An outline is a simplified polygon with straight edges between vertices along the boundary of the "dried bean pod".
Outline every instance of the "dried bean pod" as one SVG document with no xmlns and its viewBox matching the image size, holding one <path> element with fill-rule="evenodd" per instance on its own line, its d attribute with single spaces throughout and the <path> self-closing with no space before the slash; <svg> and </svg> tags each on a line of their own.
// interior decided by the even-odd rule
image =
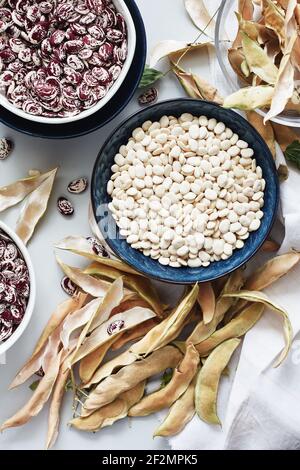
<svg viewBox="0 0 300 470">
<path fill-rule="evenodd" d="M 169 413 L 165 419 L 159 427 L 154 433 L 153 437 L 160 436 L 165 436 L 163 437 L 172 436 L 178 434 L 183 430 L 186 425 L 193 417 L 195 413 L 195 403 L 194 405 L 195 391 L 196 379 L 194 379 L 189 386 L 184 394 L 174 403 L 170 409 Z"/>
<path fill-rule="evenodd" d="M 199 360 L 199 355 L 194 347 L 191 343 L 187 345 L 185 356 L 182 361 L 175 370 L 171 380 L 165 387 L 158 391 L 146 396 L 129 411 L 129 416 L 145 416 L 170 406 L 185 392 L 197 371 Z"/>
<path fill-rule="evenodd" d="M 216 405 L 217 407 L 217 400 L 219 381 L 223 371 L 228 364 L 234 352 L 240 344 L 240 340 L 235 338 L 224 342 L 213 351 L 205 362 L 198 376 L 195 391 L 195 401 L 196 411 L 199 417 L 204 421 L 211 424 L 221 424 L 217 414 Z"/>
<path fill-rule="evenodd" d="M 169 367 L 176 367 L 182 356 L 181 352 L 176 348 L 172 346 L 167 346 L 153 353 L 148 357 L 142 361 L 137 361 L 130 365 L 124 367 L 117 373 L 103 380 L 90 394 L 84 404 L 81 414 L 81 417 L 88 416 L 98 409 L 113 401 L 122 393 L 132 388 L 142 381 L 164 370 Z"/>
</svg>

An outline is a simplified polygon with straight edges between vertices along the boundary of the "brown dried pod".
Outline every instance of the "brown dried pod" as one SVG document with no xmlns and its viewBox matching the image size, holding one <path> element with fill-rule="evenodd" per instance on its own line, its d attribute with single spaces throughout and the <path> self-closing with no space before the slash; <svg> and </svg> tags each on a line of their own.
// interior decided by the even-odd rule
<svg viewBox="0 0 300 470">
<path fill-rule="evenodd" d="M 203 315 L 203 320 L 205 324 L 206 324 L 210 323 L 213 318 L 215 311 L 215 294 L 211 282 L 206 282 L 208 283 L 204 283 L 200 284 L 199 289 L 198 302 L 201 308 Z"/>
<path fill-rule="evenodd" d="M 211 424 L 221 424 L 217 412 L 217 401 L 220 378 L 224 369 L 226 368 L 234 352 L 240 343 L 239 339 L 234 338 L 224 342 L 215 349 L 210 355 L 203 366 L 198 375 L 195 391 L 195 405 L 198 416 L 204 421 Z"/>
<path fill-rule="evenodd" d="M 239 316 L 235 318 L 222 328 L 219 329 L 214 333 L 207 339 L 201 343 L 197 344 L 196 348 L 200 356 L 206 356 L 214 349 L 220 344 L 229 339 L 242 337 L 258 322 L 262 315 L 265 308 L 263 304 L 255 303 L 257 304 L 251 304 L 243 310 Z"/>
<path fill-rule="evenodd" d="M 48 429 L 46 445 L 46 449 L 52 448 L 55 443 L 58 436 L 59 427 L 60 419 L 60 411 L 65 392 L 66 385 L 69 379 L 69 372 L 65 372 L 63 363 L 60 368 L 58 376 L 54 386 L 48 417 Z"/>
<path fill-rule="evenodd" d="M 228 299 L 223 297 L 224 293 L 230 293 L 239 290 L 243 284 L 243 276 L 241 270 L 237 270 L 230 276 L 225 285 L 216 303 L 215 313 L 212 321 L 208 324 L 206 324 L 202 321 L 197 325 L 192 333 L 187 340 L 193 342 L 193 344 L 197 344 L 203 341 L 212 335 L 216 330 L 219 324 L 223 319 L 226 313 L 234 303 L 232 299 L 227 303 Z"/>
<path fill-rule="evenodd" d="M 85 418 L 80 417 L 73 419 L 70 423 L 71 425 L 80 430 L 94 432 L 104 427 L 112 425 L 115 422 L 126 417 L 129 409 L 142 398 L 145 386 L 145 382 L 144 381 L 131 389 L 123 393 L 113 402 L 103 407 L 96 411 L 91 415 Z"/>
<path fill-rule="evenodd" d="M 44 356 L 46 346 L 49 338 L 56 329 L 69 314 L 80 308 L 83 304 L 86 298 L 86 294 L 79 294 L 76 296 L 68 299 L 59 305 L 53 313 L 50 318 L 40 337 L 30 358 L 26 362 L 25 364 L 17 374 L 9 388 L 12 389 L 22 384 L 40 368 L 43 356 Z"/>
<path fill-rule="evenodd" d="M 147 395 L 138 403 L 130 409 L 129 416 L 145 416 L 170 406 L 185 392 L 197 371 L 199 360 L 199 354 L 191 342 L 187 346 L 185 355 L 181 363 L 175 370 L 171 380 L 165 387 L 151 394 Z"/>
<path fill-rule="evenodd" d="M 48 371 L 40 381 L 38 386 L 33 394 L 27 403 L 13 416 L 3 423 L 0 429 L 2 431 L 8 428 L 13 427 L 20 426 L 28 422 L 33 417 L 37 415 L 42 409 L 45 404 L 48 400 L 50 396 L 58 374 L 59 372 L 61 357 L 61 352 L 55 355 L 52 359 Z"/>
<path fill-rule="evenodd" d="M 115 374 L 104 379 L 90 394 L 85 402 L 81 412 L 82 417 L 91 415 L 95 411 L 105 405 L 114 401 L 122 393 L 136 386 L 138 383 L 163 371 L 170 367 L 172 368 L 177 366 L 182 357 L 181 352 L 176 348 L 172 346 L 167 346 L 154 352 L 147 358 L 133 363 L 124 367 Z"/>
</svg>

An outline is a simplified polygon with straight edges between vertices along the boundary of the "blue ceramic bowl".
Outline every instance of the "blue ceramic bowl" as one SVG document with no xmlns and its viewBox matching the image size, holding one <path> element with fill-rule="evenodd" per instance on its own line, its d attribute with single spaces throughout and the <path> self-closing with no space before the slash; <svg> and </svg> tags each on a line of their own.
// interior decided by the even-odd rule
<svg viewBox="0 0 300 470">
<path fill-rule="evenodd" d="M 276 215 L 279 196 L 279 185 L 275 165 L 271 154 L 265 142 L 254 128 L 243 118 L 235 112 L 223 108 L 210 102 L 186 99 L 178 99 L 158 103 L 139 112 L 132 116 L 120 125 L 111 135 L 102 148 L 95 163 L 92 177 L 91 194 L 92 204 L 95 218 L 106 241 L 115 254 L 125 262 L 140 272 L 157 280 L 179 284 L 188 284 L 213 280 L 228 274 L 240 267 L 252 258 L 265 241 L 272 227 Z M 121 237 L 107 206 L 111 199 L 106 190 L 107 183 L 111 176 L 111 167 L 114 162 L 114 157 L 121 145 L 126 143 L 136 127 L 140 127 L 143 122 L 149 120 L 154 121 L 158 120 L 164 115 L 180 116 L 185 111 L 197 116 L 205 115 L 223 122 L 251 146 L 254 150 L 256 159 L 263 171 L 263 176 L 266 181 L 264 215 L 260 229 L 251 233 L 244 246 L 241 250 L 235 250 L 232 256 L 228 260 L 215 262 L 206 268 L 175 268 L 162 266 L 159 262 L 143 255 L 143 253 L 132 248 L 125 239 Z"/>
</svg>

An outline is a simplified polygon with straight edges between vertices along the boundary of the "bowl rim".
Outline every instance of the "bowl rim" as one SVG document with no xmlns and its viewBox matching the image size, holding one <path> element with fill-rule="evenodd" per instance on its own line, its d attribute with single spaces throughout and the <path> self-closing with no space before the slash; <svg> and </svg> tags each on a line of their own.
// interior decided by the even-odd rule
<svg viewBox="0 0 300 470">
<path fill-rule="evenodd" d="M 264 146 L 269 154 L 269 160 L 270 164 L 273 169 L 276 182 L 275 189 L 275 204 L 274 209 L 268 230 L 253 252 L 235 266 L 223 273 L 213 276 L 208 280 L 184 280 L 176 281 L 172 276 L 163 278 L 159 275 L 147 272 L 138 266 L 124 258 L 118 247 L 113 246 L 109 237 L 105 237 L 100 227 L 99 229 L 105 242 L 116 256 L 131 267 L 141 274 L 151 279 L 169 284 L 179 285 L 191 285 L 197 283 L 210 282 L 219 279 L 224 276 L 232 273 L 243 266 L 257 254 L 266 240 L 273 226 L 276 219 L 279 205 L 279 181 L 274 160 L 266 143 L 251 123 L 234 110 L 224 108 L 225 112 L 232 114 L 245 123 L 253 130 L 262 146 Z M 216 108 L 223 108 L 218 103 L 205 100 L 198 100 L 191 98 L 175 98 L 164 100 L 149 106 L 146 108 L 133 113 L 122 121 L 109 135 L 101 147 L 94 164 L 91 178 L 90 193 L 91 204 L 94 218 L 98 227 L 95 201 L 93 197 L 93 191 L 96 181 L 96 168 L 101 157 L 104 148 L 108 145 L 114 134 L 130 120 L 135 117 L 142 115 L 145 111 L 158 106 L 162 108 L 166 105 L 178 102 L 183 102 L 187 103 L 192 102 L 201 103 L 205 103 Z M 167 271 L 174 269 L 173 273 L 181 268 L 172 268 L 166 265 Z M 139 252 L 141 256 L 144 256 L 142 252 Z"/>
<path fill-rule="evenodd" d="M 19 339 L 26 329 L 31 319 L 33 312 L 35 304 L 36 296 L 36 281 L 35 274 L 32 262 L 28 250 L 22 241 L 16 233 L 6 224 L 0 220 L 0 228 L 12 239 L 19 249 L 23 256 L 26 264 L 28 268 L 30 279 L 30 294 L 29 299 L 24 316 L 21 322 L 12 335 L 4 342 L 0 344 L 0 355 L 1 355 L 10 349 Z"/>
<path fill-rule="evenodd" d="M 219 66 L 226 79 L 230 83 L 230 87 L 234 93 L 237 89 L 232 79 L 232 78 L 228 72 L 223 59 L 223 55 L 220 50 L 221 26 L 222 23 L 224 10 L 228 0 L 222 0 L 219 9 L 216 20 L 215 33 L 215 37 L 214 37 L 216 48 L 216 54 Z M 270 119 L 270 121 L 281 125 L 288 126 L 296 128 L 300 128 L 300 115 L 298 122 L 294 121 L 286 121 L 284 118 L 284 114 L 281 114 Z M 255 112 L 256 112 L 263 117 L 266 117 L 267 113 L 261 109 L 257 108 L 256 107 Z"/>
<path fill-rule="evenodd" d="M 127 40 L 128 50 L 127 56 L 119 76 L 107 93 L 96 105 L 86 110 L 85 110 L 74 116 L 59 118 L 50 118 L 41 116 L 37 116 L 27 113 L 21 109 L 17 108 L 7 100 L 6 96 L 0 93 L 0 105 L 17 116 L 30 121 L 40 124 L 49 124 L 60 125 L 67 124 L 87 118 L 99 111 L 106 105 L 107 105 L 112 98 L 117 92 L 126 78 L 132 64 L 135 52 L 137 39 L 135 25 L 131 14 L 125 0 L 113 0 L 113 2 L 116 6 L 117 10 L 121 10 L 124 15 L 128 32 Z"/>
</svg>

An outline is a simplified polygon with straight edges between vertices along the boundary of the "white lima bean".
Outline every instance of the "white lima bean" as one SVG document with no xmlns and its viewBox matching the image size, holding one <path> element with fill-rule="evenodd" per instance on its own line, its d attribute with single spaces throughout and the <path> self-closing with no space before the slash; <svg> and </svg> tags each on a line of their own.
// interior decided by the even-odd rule
<svg viewBox="0 0 300 470">
<path fill-rule="evenodd" d="M 140 127 L 134 130 L 127 144 L 121 146 L 114 159 L 114 163 L 111 169 L 113 174 L 107 185 L 107 192 L 112 198 L 109 208 L 120 230 L 132 247 L 157 260 L 163 265 L 178 268 L 185 266 L 192 268 L 207 267 L 210 263 L 230 258 L 235 249 L 242 249 L 250 233 L 259 230 L 264 215 L 263 211 L 265 182 L 261 168 L 257 166 L 253 149 L 243 140 L 223 123 L 205 116 L 195 117 L 188 113 L 183 113 L 178 119 L 162 116 L 159 122 L 146 122 Z"/>
</svg>

